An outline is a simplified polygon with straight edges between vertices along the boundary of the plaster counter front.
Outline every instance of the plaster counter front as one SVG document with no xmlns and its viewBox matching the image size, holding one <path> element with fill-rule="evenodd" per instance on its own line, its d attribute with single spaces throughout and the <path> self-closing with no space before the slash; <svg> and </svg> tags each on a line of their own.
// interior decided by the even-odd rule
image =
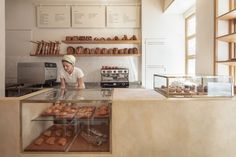
<svg viewBox="0 0 236 157">
<path fill-rule="evenodd" d="M 21 151 L 20 122 L 20 100 L 24 98 L 10 98 L 12 99 L 3 98 L 0 102 L 0 137 L 1 141 L 0 146 L 1 157 L 145 157 L 230 157 L 234 157 L 236 153 L 236 98 L 198 98 L 194 99 L 188 98 L 173 99 L 175 98 L 168 99 L 157 93 L 152 90 L 142 89 L 115 89 L 113 94 L 112 103 L 112 141 L 110 153 L 82 153 L 84 152 L 76 153 L 26 153 Z"/>
</svg>

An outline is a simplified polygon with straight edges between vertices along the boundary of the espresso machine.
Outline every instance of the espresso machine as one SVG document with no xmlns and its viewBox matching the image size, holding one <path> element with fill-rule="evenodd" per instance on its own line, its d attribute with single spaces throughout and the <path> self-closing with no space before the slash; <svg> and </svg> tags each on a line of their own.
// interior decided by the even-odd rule
<svg viewBox="0 0 236 157">
<path fill-rule="evenodd" d="M 102 66 L 101 71 L 101 87 L 106 88 L 125 88 L 129 86 L 129 70 L 130 69 L 121 67 L 113 66 Z"/>
</svg>

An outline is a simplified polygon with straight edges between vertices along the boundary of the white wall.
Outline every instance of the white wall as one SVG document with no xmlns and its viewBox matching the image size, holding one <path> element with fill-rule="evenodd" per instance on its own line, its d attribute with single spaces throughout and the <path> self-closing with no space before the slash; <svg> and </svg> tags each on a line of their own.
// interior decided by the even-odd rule
<svg viewBox="0 0 236 157">
<path fill-rule="evenodd" d="M 36 16 L 35 5 L 40 3 L 63 4 L 82 4 L 86 3 L 97 4 L 104 3 L 107 1 L 93 0 L 88 1 L 76 0 L 69 0 L 71 1 L 62 0 L 58 1 L 54 0 L 7 0 L 6 3 L 6 60 L 7 61 L 6 68 L 6 78 L 7 82 L 16 82 L 17 72 L 17 63 L 22 62 L 41 61 L 56 62 L 61 69 L 60 57 L 30 57 L 29 55 L 35 45 L 30 43 L 29 40 L 64 40 L 66 35 L 90 35 L 96 37 L 103 37 L 122 36 L 125 34 L 129 36 L 135 34 L 141 38 L 140 33 L 140 29 L 125 28 L 119 29 L 111 29 L 106 28 L 96 29 L 78 29 L 74 28 L 62 29 L 40 29 L 36 27 Z M 100 81 L 100 69 L 102 65 L 111 65 L 124 66 L 130 68 L 130 81 L 141 81 L 141 57 L 82 57 L 78 59 L 77 66 L 81 67 L 85 74 L 85 82 L 95 82 Z M 125 3 L 136 4 L 140 0 L 131 0 L 127 1 L 121 0 L 109 0 L 108 3 L 113 2 L 118 4 L 120 3 L 124 4 Z M 86 45 L 86 47 L 104 47 L 108 46 L 113 47 L 117 47 L 118 45 Z M 61 48 L 62 52 L 66 52 L 67 45 L 63 44 L 62 43 Z M 134 47 L 138 45 L 120 45 L 118 46 L 125 47 Z M 73 45 L 74 47 L 79 46 L 77 45 Z"/>
<path fill-rule="evenodd" d="M 159 73 L 160 67 L 164 67 L 165 73 L 170 74 L 184 74 L 185 64 L 184 65 L 185 60 L 184 37 L 184 20 L 183 15 L 179 14 L 171 14 L 163 13 L 162 10 L 163 0 L 142 0 L 142 36 L 143 42 L 142 53 L 143 51 L 142 58 L 142 70 L 143 74 L 142 77 L 143 83 L 152 84 L 152 77 L 153 77 L 152 73 Z M 162 49 L 162 53 L 158 53 L 158 47 L 156 52 L 157 55 L 153 54 L 153 60 L 157 59 L 155 60 L 158 62 L 152 63 L 153 64 L 152 68 L 150 64 L 151 63 L 146 62 L 146 56 L 149 52 L 144 48 L 146 48 L 145 41 L 149 39 L 164 40 L 165 43 L 164 50 Z M 156 71 L 154 70 L 156 66 Z"/>
<path fill-rule="evenodd" d="M 5 95 L 5 0 L 0 0 L 0 59 L 1 57 L 0 68 L 0 97 L 6 96 Z"/>
<path fill-rule="evenodd" d="M 196 58 L 196 73 L 199 75 L 213 75 L 214 69 L 214 41 L 214 0 L 197 0 L 196 3 L 196 33 L 197 31 L 196 38 L 196 53 L 197 51 Z"/>
</svg>

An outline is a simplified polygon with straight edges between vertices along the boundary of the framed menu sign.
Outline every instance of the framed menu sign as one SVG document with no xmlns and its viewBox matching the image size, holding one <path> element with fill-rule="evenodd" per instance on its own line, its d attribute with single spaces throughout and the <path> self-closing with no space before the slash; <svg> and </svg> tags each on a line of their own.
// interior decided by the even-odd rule
<svg viewBox="0 0 236 157">
<path fill-rule="evenodd" d="M 105 6 L 72 6 L 72 27 L 77 27 L 92 28 L 96 28 L 105 27 Z"/>
<path fill-rule="evenodd" d="M 130 5 L 132 6 L 107 6 L 107 27 L 122 27 L 135 28 L 139 28 L 140 26 L 140 6 L 134 5 Z"/>
<path fill-rule="evenodd" d="M 41 28 L 66 28 L 71 26 L 70 19 L 70 6 L 58 5 L 51 5 L 49 6 L 37 6 L 37 26 Z"/>
</svg>

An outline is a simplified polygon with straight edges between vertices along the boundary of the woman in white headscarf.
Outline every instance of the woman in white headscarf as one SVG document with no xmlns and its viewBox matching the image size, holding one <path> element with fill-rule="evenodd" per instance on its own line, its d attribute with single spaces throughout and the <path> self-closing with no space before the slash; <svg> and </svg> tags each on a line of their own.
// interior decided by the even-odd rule
<svg viewBox="0 0 236 157">
<path fill-rule="evenodd" d="M 65 86 L 73 87 L 77 89 L 84 89 L 85 87 L 83 79 L 84 75 L 83 71 L 80 68 L 76 67 L 75 68 L 76 58 L 72 55 L 64 55 L 62 59 L 62 61 L 63 69 L 61 69 L 60 74 L 61 88 L 61 89 L 65 89 L 67 87 Z"/>
</svg>

